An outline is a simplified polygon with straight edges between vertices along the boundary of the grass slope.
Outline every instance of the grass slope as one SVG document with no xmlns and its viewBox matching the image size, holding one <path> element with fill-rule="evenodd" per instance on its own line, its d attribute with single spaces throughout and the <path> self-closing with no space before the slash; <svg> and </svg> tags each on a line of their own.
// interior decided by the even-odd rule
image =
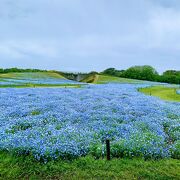
<svg viewBox="0 0 180 180">
<path fill-rule="evenodd" d="M 176 92 L 177 88 L 173 88 L 164 86 L 157 85 L 159 86 L 154 86 L 146 88 L 139 89 L 139 91 L 145 93 L 146 95 L 150 95 L 158 97 L 164 100 L 180 102 L 180 94 L 179 96 Z M 141 80 L 137 80 L 124 78 L 115 77 L 115 76 L 102 75 L 94 74 L 96 75 L 92 75 L 83 80 L 83 82 L 98 84 L 103 84 L 111 82 L 116 83 L 130 83 L 139 84 L 152 83 L 154 82 L 149 82 Z M 154 83 L 156 83 L 155 81 Z"/>
<path fill-rule="evenodd" d="M 65 79 L 64 77 L 59 74 L 52 72 L 34 72 L 32 73 L 12 73 L 0 74 L 0 79 L 3 78 L 1 79 L 8 78 L 17 79 L 21 79 L 36 78 L 40 78 L 44 79 L 49 78 Z"/>
<path fill-rule="evenodd" d="M 79 84 L 75 85 L 77 84 L 58 84 L 60 85 L 56 84 L 27 84 L 23 85 L 0 85 L 0 88 L 80 88 L 83 86 Z"/>
<path fill-rule="evenodd" d="M 4 152 L 0 152 L 0 179 L 62 179 L 159 179 L 157 180 L 179 179 L 180 177 L 180 161 L 172 159 L 167 159 L 156 161 L 145 161 L 141 159 L 114 159 L 110 161 L 102 160 L 95 160 L 91 157 L 80 158 L 71 162 L 59 160 L 57 161 L 51 161 L 45 164 L 37 162 L 32 158 L 28 156 L 25 157 L 23 156 L 16 157 L 8 153 Z"/>
<path fill-rule="evenodd" d="M 101 75 L 96 74 L 95 75 L 91 75 L 83 80 L 83 82 L 98 84 L 103 84 L 112 82 L 115 83 L 145 83 L 148 81 L 137 80 L 125 78 L 115 77 L 116 76 L 103 75 L 99 74 Z"/>
<path fill-rule="evenodd" d="M 39 79 L 43 80 L 53 79 L 58 81 L 59 80 L 66 80 L 66 78 L 59 74 L 55 72 L 50 72 L 50 71 L 48 72 L 30 72 L 24 73 L 12 73 L 0 74 L 0 82 L 16 80 L 27 80 L 27 81 L 31 79 L 31 80 L 36 79 L 36 80 Z M 66 84 L 66 82 L 63 84 L 36 84 L 28 82 L 29 83 L 21 84 L 9 84 L 5 85 L 1 84 L 0 87 L 1 88 L 26 88 L 31 87 L 29 88 L 38 87 L 73 87 L 78 88 L 82 85 L 74 84 L 68 84 L 68 80 Z"/>
<path fill-rule="evenodd" d="M 164 100 L 173 101 L 180 102 L 180 94 L 179 96 L 176 92 L 176 88 L 172 88 L 163 86 L 151 86 L 153 87 L 143 88 L 139 89 L 139 91 L 144 93 L 148 95 L 150 95 L 158 97 Z"/>
</svg>

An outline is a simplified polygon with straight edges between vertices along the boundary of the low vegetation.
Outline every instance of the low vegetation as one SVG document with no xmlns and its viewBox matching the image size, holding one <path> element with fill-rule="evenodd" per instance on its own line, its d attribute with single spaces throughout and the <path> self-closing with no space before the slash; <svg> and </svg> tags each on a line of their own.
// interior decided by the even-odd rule
<svg viewBox="0 0 180 180">
<path fill-rule="evenodd" d="M 180 94 L 176 93 L 178 92 L 177 89 L 177 88 L 170 87 L 164 86 L 154 86 L 150 87 L 144 88 L 139 89 L 139 91 L 145 93 L 145 94 L 158 97 L 164 100 L 173 101 L 175 101 L 180 102 Z"/>
<path fill-rule="evenodd" d="M 97 84 L 115 83 L 131 83 L 129 84 L 133 83 L 137 84 L 137 83 L 141 84 L 139 83 L 144 83 L 142 84 L 146 83 L 145 81 L 132 79 L 124 78 L 122 78 L 114 76 L 108 75 L 98 74 L 94 74 L 92 75 L 91 75 L 84 79 L 83 82 Z"/>
<path fill-rule="evenodd" d="M 155 161 L 146 161 L 142 159 L 125 159 L 127 158 L 119 159 L 112 159 L 111 161 L 107 161 L 104 159 L 95 160 L 93 157 L 84 157 L 71 161 L 65 161 L 59 160 L 55 161 L 51 161 L 45 164 L 41 163 L 37 161 L 33 158 L 29 156 L 16 156 L 6 152 L 0 152 L 0 179 L 64 179 L 125 179 L 148 179 L 167 180 L 171 179 L 178 180 L 180 176 L 180 164 L 178 160 L 172 159 L 167 159 Z"/>
<path fill-rule="evenodd" d="M 31 87 L 79 87 L 83 84 L 82 83 L 70 80 L 65 78 L 61 75 L 57 73 L 53 72 L 28 72 L 14 73 L 15 72 L 11 73 L 0 74 L 0 88 L 13 87 L 20 88 Z"/>
<path fill-rule="evenodd" d="M 48 78 L 61 79 L 65 79 L 64 77 L 59 74 L 58 74 L 54 72 L 19 72 L 21 73 L 17 72 L 13 72 L 11 73 L 1 73 L 0 76 L 1 79 L 22 79 L 26 80 L 37 79 L 42 79 L 46 80 Z"/>
</svg>

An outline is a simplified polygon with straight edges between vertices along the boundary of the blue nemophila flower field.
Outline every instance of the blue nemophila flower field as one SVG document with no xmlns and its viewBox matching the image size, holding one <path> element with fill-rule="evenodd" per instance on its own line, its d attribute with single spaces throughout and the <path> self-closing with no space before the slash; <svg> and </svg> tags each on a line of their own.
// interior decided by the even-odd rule
<svg viewBox="0 0 180 180">
<path fill-rule="evenodd" d="M 11 85 L 20 86 L 24 86 L 29 84 L 32 85 L 71 85 L 84 84 L 86 83 L 82 83 L 75 81 L 67 79 L 66 79 L 62 76 L 52 72 L 53 73 L 44 73 L 38 72 L 40 73 L 15 73 L 5 74 L 0 77 L 0 86 L 6 86 Z"/>
<path fill-rule="evenodd" d="M 105 85 L 93 85 L 78 89 L 63 88 L 65 89 L 51 88 L 15 89 L 0 89 L 0 149 L 11 151 L 21 154 L 32 154 L 36 159 L 41 160 L 55 159 L 59 157 L 64 158 L 73 158 L 90 154 L 94 155 L 96 158 L 101 157 L 103 152 L 105 153 L 103 144 L 106 139 L 110 139 L 111 143 L 111 155 L 114 157 L 128 157 L 141 156 L 147 158 L 161 158 L 170 157 L 179 158 L 180 144 L 180 103 L 176 103 L 166 102 L 154 97 L 144 95 L 136 90 L 142 85 L 109 84 Z"/>
<path fill-rule="evenodd" d="M 63 79 L 53 78 L 46 78 L 48 79 L 42 78 L 37 78 L 21 79 L 17 79 L 8 78 L 4 79 L 1 79 L 0 84 L 1 85 L 19 85 L 34 84 L 52 85 L 56 85 L 71 84 L 81 84 L 81 83 L 74 81 L 65 79 L 61 78 Z"/>
</svg>

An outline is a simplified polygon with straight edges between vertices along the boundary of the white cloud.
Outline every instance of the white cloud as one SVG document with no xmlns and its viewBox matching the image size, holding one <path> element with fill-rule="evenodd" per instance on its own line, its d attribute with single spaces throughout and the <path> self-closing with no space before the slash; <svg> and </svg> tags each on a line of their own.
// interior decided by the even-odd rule
<svg viewBox="0 0 180 180">
<path fill-rule="evenodd" d="M 180 36 L 180 12 L 178 8 L 174 8 L 176 0 L 170 0 L 174 3 L 167 3 L 168 0 L 140 0 L 136 1 L 132 0 L 114 0 L 112 1 L 106 0 L 31 0 L 0 0 L 0 13 L 3 18 L 0 18 L 0 58 L 8 59 L 9 66 L 17 65 L 25 59 L 24 63 L 35 64 L 42 66 L 45 64 L 49 67 L 66 67 L 66 69 L 81 69 L 79 70 L 90 69 L 86 66 L 98 65 L 98 69 L 110 66 L 123 67 L 139 64 L 147 64 L 160 66 L 157 61 L 164 63 L 168 68 L 168 59 L 172 59 L 171 61 L 177 68 L 179 64 Z M 0 66 L 5 64 L 7 67 L 7 62 L 0 60 Z"/>
<path fill-rule="evenodd" d="M 167 48 L 180 49 L 180 12 L 175 10 L 175 9 L 170 8 L 166 8 L 158 7 L 159 8 L 155 8 L 152 13 L 150 19 L 148 23 L 147 28 L 149 39 L 149 45 L 153 47 L 154 48 Z"/>
<path fill-rule="evenodd" d="M 24 58 L 30 56 L 38 56 L 50 58 L 54 58 L 58 56 L 58 50 L 49 42 L 43 43 L 43 42 L 23 40 L 8 40 L 10 41 L 5 41 L 0 43 L 0 56 L 2 55 L 7 57 L 9 56 L 12 58 Z"/>
<path fill-rule="evenodd" d="M 3 57 L 10 58 L 19 59 L 20 58 L 24 58 L 24 55 L 21 53 L 15 50 L 9 46 L 6 45 L 2 43 L 1 45 L 0 43 L 0 57 L 3 58 L 1 57 L 5 58 Z"/>
</svg>

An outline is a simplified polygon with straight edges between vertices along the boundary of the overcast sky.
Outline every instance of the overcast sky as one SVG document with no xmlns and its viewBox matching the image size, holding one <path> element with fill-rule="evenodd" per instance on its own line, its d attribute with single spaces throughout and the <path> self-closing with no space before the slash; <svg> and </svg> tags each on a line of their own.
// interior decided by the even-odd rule
<svg viewBox="0 0 180 180">
<path fill-rule="evenodd" d="M 114 67 L 118 69 L 125 69 L 134 65 L 144 65 L 146 64 L 154 66 L 160 72 L 169 69 L 175 69 L 180 70 L 180 0 L 0 0 L 0 67 L 6 68 L 9 67 L 52 69 L 68 71 L 81 71 L 85 72 L 94 70 L 99 71 L 109 67 Z"/>
</svg>

